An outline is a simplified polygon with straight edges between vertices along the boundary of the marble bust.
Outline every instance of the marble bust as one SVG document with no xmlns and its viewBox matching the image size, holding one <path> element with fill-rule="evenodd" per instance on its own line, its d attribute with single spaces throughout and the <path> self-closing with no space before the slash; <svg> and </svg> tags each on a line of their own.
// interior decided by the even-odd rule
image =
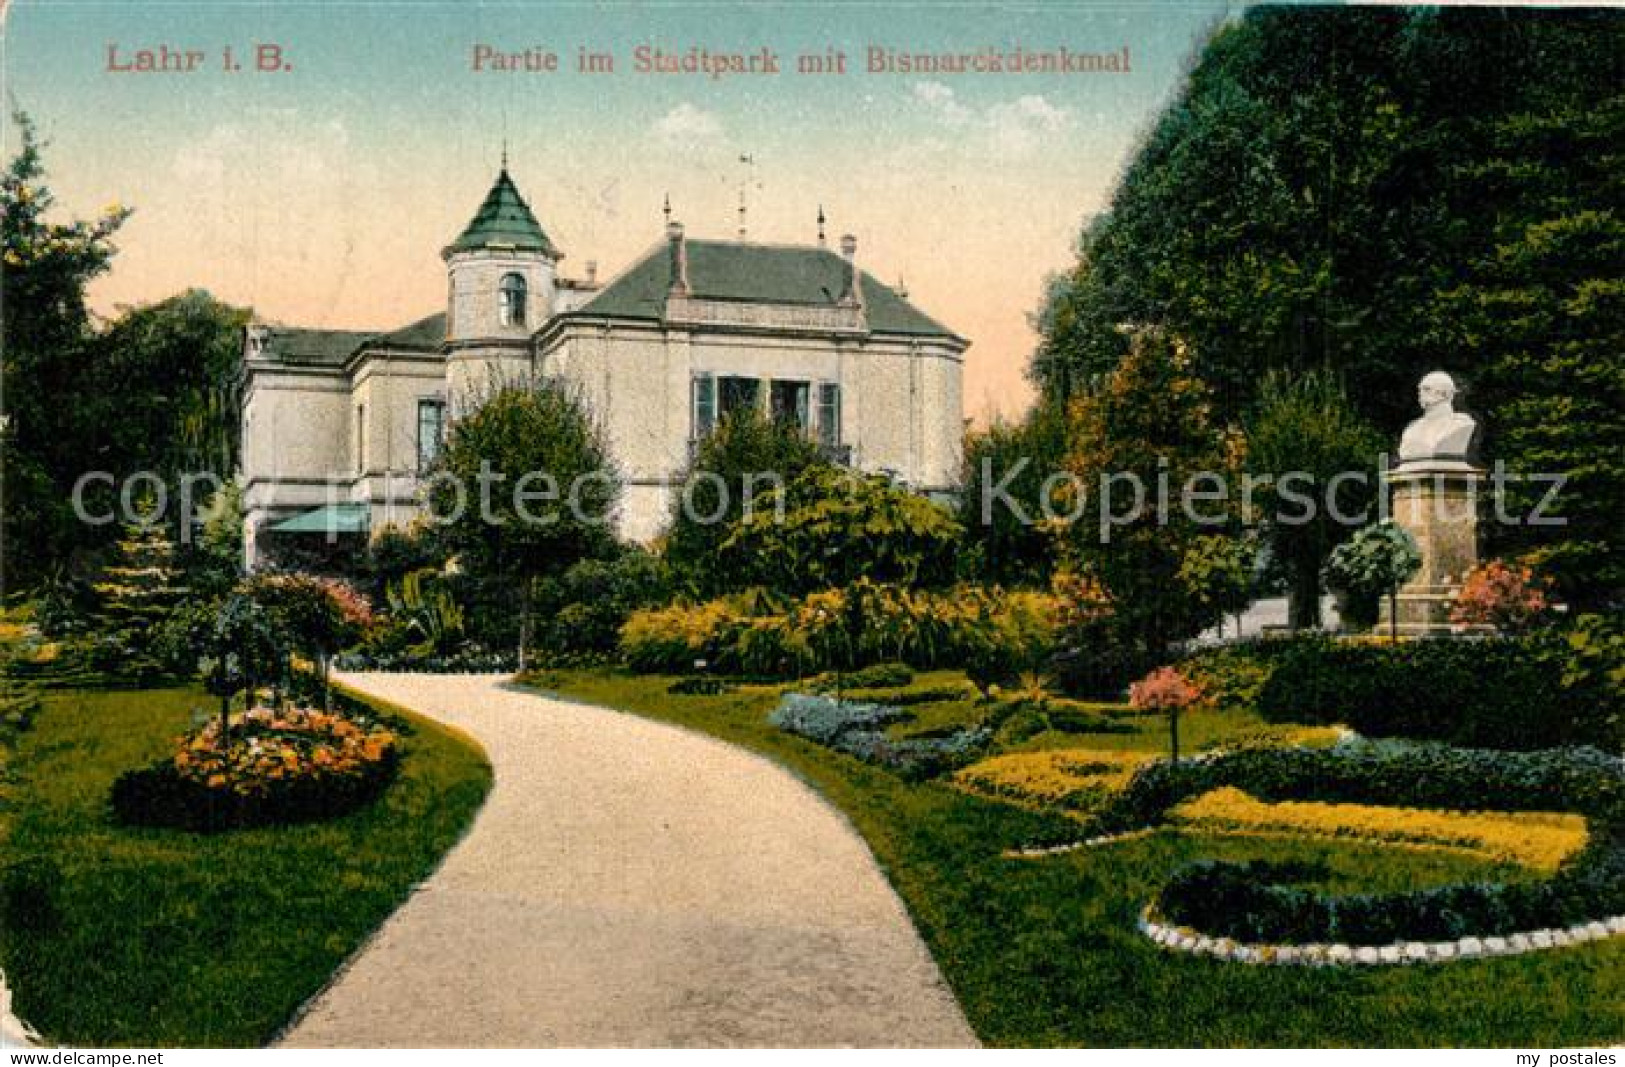
<svg viewBox="0 0 1625 1067">
<path fill-rule="evenodd" d="M 1418 385 L 1418 399 L 1424 413 L 1405 428 L 1399 445 L 1399 458 L 1402 464 L 1436 459 L 1462 461 L 1466 459 L 1477 429 L 1476 420 L 1468 414 L 1455 411 L 1453 405 L 1456 389 L 1453 379 L 1444 371 L 1434 371 L 1423 377 Z"/>
</svg>

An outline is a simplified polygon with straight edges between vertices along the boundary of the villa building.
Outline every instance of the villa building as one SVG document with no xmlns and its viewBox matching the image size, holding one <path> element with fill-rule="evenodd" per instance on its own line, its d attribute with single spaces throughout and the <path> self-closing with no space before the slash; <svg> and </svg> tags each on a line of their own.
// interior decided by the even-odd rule
<svg viewBox="0 0 1625 1067">
<path fill-rule="evenodd" d="M 419 477 L 433 463 L 451 421 L 502 383 L 553 375 L 575 385 L 605 429 L 625 487 L 617 525 L 624 537 L 644 541 L 657 535 L 665 524 L 692 448 L 727 412 L 748 406 L 794 422 L 839 459 L 864 470 L 885 471 L 922 493 L 946 492 L 958 479 L 962 425 L 961 374 L 966 342 L 857 266 L 855 240 L 799 246 L 688 238 L 679 222 L 669 222 L 663 239 L 614 279 L 600 285 L 591 263 L 581 280 L 560 274 L 562 256 L 538 222 L 504 167 L 470 224 L 442 253 L 449 280 L 446 310 L 383 333 L 250 325 L 245 333 L 242 427 L 247 553 L 251 566 L 269 557 L 282 537 L 362 536 L 386 523 L 405 523 L 420 512 Z"/>
</svg>

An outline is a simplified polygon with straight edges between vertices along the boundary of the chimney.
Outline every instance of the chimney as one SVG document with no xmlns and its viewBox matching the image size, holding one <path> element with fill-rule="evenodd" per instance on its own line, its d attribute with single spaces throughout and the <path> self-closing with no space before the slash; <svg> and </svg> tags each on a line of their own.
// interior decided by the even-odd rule
<svg viewBox="0 0 1625 1067">
<path fill-rule="evenodd" d="M 667 233 L 669 249 L 670 281 L 668 295 L 685 296 L 689 294 L 688 264 L 683 224 L 674 221 L 668 224 Z"/>
<path fill-rule="evenodd" d="M 841 239 L 841 251 L 846 263 L 845 278 L 839 303 L 844 306 L 863 307 L 863 298 L 861 288 L 861 274 L 855 262 L 857 242 L 855 236 L 846 233 Z"/>
</svg>

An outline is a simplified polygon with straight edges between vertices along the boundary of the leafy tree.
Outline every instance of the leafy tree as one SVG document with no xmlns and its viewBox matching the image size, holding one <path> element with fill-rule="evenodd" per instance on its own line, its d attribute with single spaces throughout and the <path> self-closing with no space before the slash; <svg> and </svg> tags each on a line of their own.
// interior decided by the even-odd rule
<svg viewBox="0 0 1625 1067">
<path fill-rule="evenodd" d="M 1383 445 L 1382 438 L 1354 409 L 1338 378 L 1329 371 L 1317 370 L 1297 374 L 1275 370 L 1265 376 L 1257 403 L 1247 422 L 1247 470 L 1263 487 L 1257 498 L 1274 556 L 1288 572 L 1289 623 L 1293 630 L 1320 626 L 1320 579 L 1327 555 L 1365 517 L 1374 501 L 1377 484 L 1375 461 Z"/>
<path fill-rule="evenodd" d="M 79 444 L 83 368 L 92 330 L 84 293 L 87 283 L 107 270 L 115 250 L 111 239 L 130 213 L 116 204 L 94 219 L 59 222 L 48 219 L 55 199 L 44 183 L 43 147 L 31 118 L 19 111 L 13 115 L 19 148 L 0 177 L 0 266 L 5 278 L 4 315 L 0 317 L 0 403 L 8 420 L 4 432 L 4 500 L 0 568 L 10 582 L 28 583 L 88 535 L 90 528 L 74 521 L 67 494 L 85 458 Z"/>
<path fill-rule="evenodd" d="M 1055 565 L 1055 537 L 1041 498 L 1047 478 L 1059 471 L 1066 451 L 1066 413 L 1059 403 L 1039 403 L 1019 423 L 996 422 L 985 430 L 967 433 L 957 513 L 966 530 L 963 570 L 968 574 L 995 583 L 1041 587 L 1047 584 Z"/>
<path fill-rule="evenodd" d="M 248 585 L 256 601 L 275 616 L 279 629 L 286 635 L 293 648 L 315 661 L 322 685 L 323 711 L 331 710 L 331 662 L 335 655 L 361 638 L 372 621 L 371 606 L 352 586 L 336 579 L 303 574 L 274 574 L 251 579 Z"/>
<path fill-rule="evenodd" d="M 1205 581 L 1191 557 L 1213 555 L 1212 537 L 1232 535 L 1236 526 L 1229 501 L 1194 501 L 1187 511 L 1183 491 L 1211 493 L 1220 485 L 1234 487 L 1243 449 L 1239 437 L 1216 424 L 1210 390 L 1192 373 L 1192 355 L 1185 342 L 1158 328 L 1134 330 L 1128 354 L 1095 390 L 1072 403 L 1067 466 L 1087 500 L 1076 503 L 1067 548 L 1079 571 L 1102 584 L 1113 608 L 1108 624 L 1122 671 L 1131 672 L 1164 659 L 1171 644 L 1194 636 L 1219 619 L 1223 604 L 1186 580 Z"/>
<path fill-rule="evenodd" d="M 738 587 L 737 578 L 719 564 L 718 550 L 745 512 L 747 487 L 758 499 L 776 485 L 790 482 L 811 468 L 828 465 L 815 442 L 789 421 L 769 419 L 751 408 L 728 413 L 708 436 L 701 440 L 681 481 L 682 487 L 665 540 L 664 556 L 677 577 L 703 596 Z"/>
<path fill-rule="evenodd" d="M 1625 440 L 1625 343 L 1619 279 L 1625 109 L 1625 19 L 1619 12 L 1278 7 L 1258 7 L 1218 29 L 1130 165 L 1106 212 L 1085 229 L 1075 267 L 1051 292 L 1039 317 L 1044 337 L 1031 370 L 1047 395 L 1061 398 L 1089 393 L 1124 355 L 1116 323 L 1153 321 L 1190 337 L 1221 418 L 1237 418 L 1255 407 L 1266 370 L 1329 368 L 1345 381 L 1356 410 L 1391 441 L 1413 415 L 1413 388 L 1423 372 L 1445 368 L 1471 388 L 1464 400 L 1486 419 L 1488 452 L 1518 472 L 1565 473 L 1569 483 L 1557 502 L 1568 526 L 1493 525 L 1486 531 L 1497 553 L 1534 554 L 1567 598 L 1584 607 L 1616 601 L 1625 587 L 1625 528 L 1616 521 L 1625 475 L 1617 457 Z M 1525 482 L 1512 487 L 1512 509 L 1526 513 L 1545 487 Z"/>
<path fill-rule="evenodd" d="M 1397 637 L 1397 594 L 1399 587 L 1421 568 L 1421 556 L 1415 542 L 1407 532 L 1390 518 L 1365 527 L 1331 553 L 1327 568 L 1334 583 L 1353 592 L 1368 592 L 1389 596 L 1390 636 Z"/>
<path fill-rule="evenodd" d="M 504 584 L 520 617 L 518 655 L 520 670 L 525 669 L 535 591 L 540 580 L 559 574 L 581 559 L 606 556 L 614 550 L 612 523 L 621 488 L 604 435 L 576 393 L 560 382 L 543 378 L 525 386 L 502 388 L 470 414 L 454 422 L 430 483 L 430 504 L 446 543 L 470 573 Z"/>
<path fill-rule="evenodd" d="M 769 491 L 757 504 L 753 513 L 736 524 L 717 554 L 723 571 L 732 575 L 736 589 L 759 585 L 779 593 L 798 594 L 846 586 L 861 579 L 912 586 L 944 585 L 952 580 L 962 528 L 946 508 L 895 484 L 885 477 L 822 465 L 811 467 L 785 486 Z"/>
</svg>

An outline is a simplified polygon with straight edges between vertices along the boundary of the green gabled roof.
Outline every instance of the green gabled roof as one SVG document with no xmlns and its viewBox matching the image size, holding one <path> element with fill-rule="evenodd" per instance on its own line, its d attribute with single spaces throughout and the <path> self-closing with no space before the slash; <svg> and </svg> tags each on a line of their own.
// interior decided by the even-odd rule
<svg viewBox="0 0 1625 1067">
<path fill-rule="evenodd" d="M 363 331 L 270 327 L 265 337 L 264 355 L 282 362 L 336 366 L 344 364 L 357 347 L 372 335 Z"/>
<path fill-rule="evenodd" d="M 446 313 L 439 312 L 393 331 L 377 335 L 369 340 L 368 347 L 409 350 L 438 350 L 446 340 Z"/>
<path fill-rule="evenodd" d="M 484 249 L 509 249 L 547 253 L 555 257 L 559 255 L 510 177 L 505 167 L 499 174 L 489 193 L 471 221 L 460 236 L 446 249 L 446 253 Z"/>
<path fill-rule="evenodd" d="M 829 249 L 693 239 L 686 241 L 690 294 L 698 298 L 786 304 L 834 305 L 842 294 L 847 267 L 845 258 Z M 669 251 L 663 243 L 609 284 L 590 301 L 561 317 L 603 317 L 660 321 L 670 283 Z M 864 271 L 861 290 L 869 329 L 874 332 L 958 338 L 953 332 L 912 305 L 891 288 Z"/>
</svg>

